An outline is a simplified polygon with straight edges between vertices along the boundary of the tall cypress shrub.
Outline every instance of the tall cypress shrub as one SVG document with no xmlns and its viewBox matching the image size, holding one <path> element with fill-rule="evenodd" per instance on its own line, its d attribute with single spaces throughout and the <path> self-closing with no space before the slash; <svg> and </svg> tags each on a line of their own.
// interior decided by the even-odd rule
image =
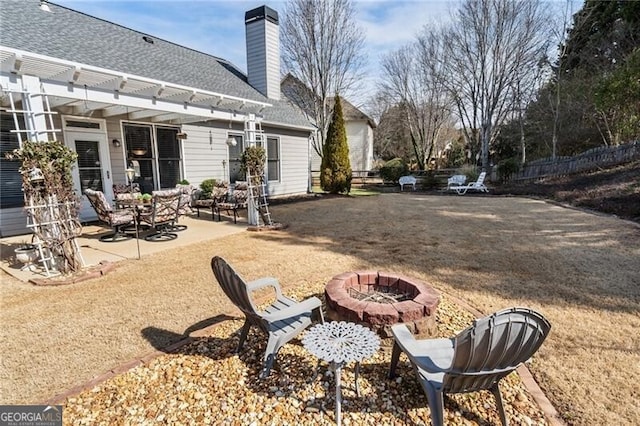
<svg viewBox="0 0 640 426">
<path fill-rule="evenodd" d="M 323 150 L 324 154 L 322 159 L 320 180 L 322 189 L 327 192 L 335 194 L 338 193 L 349 193 L 351 185 L 352 173 L 349 157 L 349 150 L 347 142 L 346 132 L 340 99 L 340 97 L 336 95 L 334 109 L 331 122 L 328 129 L 326 141 Z"/>
</svg>

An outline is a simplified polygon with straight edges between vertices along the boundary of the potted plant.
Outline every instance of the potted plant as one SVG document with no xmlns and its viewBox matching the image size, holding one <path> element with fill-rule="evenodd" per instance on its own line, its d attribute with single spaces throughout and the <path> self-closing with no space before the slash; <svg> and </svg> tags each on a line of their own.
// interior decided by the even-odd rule
<svg viewBox="0 0 640 426">
<path fill-rule="evenodd" d="M 21 270 L 28 269 L 39 259 L 39 254 L 36 246 L 32 244 L 22 243 L 19 247 L 14 250 L 14 253 L 17 261 L 18 261 L 24 265 Z"/>
<path fill-rule="evenodd" d="M 140 195 L 139 194 L 138 198 L 143 204 L 147 204 L 151 203 L 152 197 L 152 195 L 148 193 L 145 193 Z"/>
</svg>

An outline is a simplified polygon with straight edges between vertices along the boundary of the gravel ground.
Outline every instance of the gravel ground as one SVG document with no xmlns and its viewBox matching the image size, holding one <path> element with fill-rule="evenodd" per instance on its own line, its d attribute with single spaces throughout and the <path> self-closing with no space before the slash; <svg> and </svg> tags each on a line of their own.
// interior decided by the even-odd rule
<svg viewBox="0 0 640 426">
<path fill-rule="evenodd" d="M 326 366 L 321 363 L 318 378 L 312 377 L 318 361 L 296 341 L 283 347 L 278 356 L 278 363 L 268 378 L 262 381 L 257 380 L 265 343 L 262 335 L 252 331 L 241 354 L 234 353 L 242 320 L 236 319 L 223 322 L 174 353 L 163 355 L 67 400 L 64 405 L 64 423 L 70 425 L 207 424 L 226 425 L 252 425 L 335 424 L 335 379 Z M 398 369 L 399 378 L 392 380 L 386 379 L 390 358 L 390 342 L 385 342 L 376 355 L 362 363 L 360 378 L 361 397 L 357 397 L 354 390 L 353 364 L 343 370 L 343 425 L 401 425 L 430 423 L 426 399 L 406 358 L 402 357 Z M 488 391 L 469 394 L 452 395 L 446 399 L 446 424 L 500 424 L 493 397 Z M 548 424 L 515 373 L 502 381 L 501 387 L 508 418 L 512 425 Z M 473 316 L 443 297 L 438 313 L 439 336 L 452 336 L 472 322 Z M 312 295 L 304 292 L 321 290 L 320 288 L 296 290 L 291 296 L 301 299 Z"/>
</svg>

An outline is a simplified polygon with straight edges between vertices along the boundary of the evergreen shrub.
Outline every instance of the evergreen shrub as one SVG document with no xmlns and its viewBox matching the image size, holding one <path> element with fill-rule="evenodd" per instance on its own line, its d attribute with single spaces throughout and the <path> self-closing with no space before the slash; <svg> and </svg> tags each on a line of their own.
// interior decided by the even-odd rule
<svg viewBox="0 0 640 426">
<path fill-rule="evenodd" d="M 349 158 L 349 149 L 346 136 L 346 132 L 340 99 L 340 97 L 336 96 L 334 109 L 331 122 L 327 132 L 327 136 L 323 150 L 323 154 L 320 178 L 321 188 L 325 191 L 331 193 L 349 193 L 351 188 L 352 171 Z"/>
<path fill-rule="evenodd" d="M 380 175 L 384 182 L 388 182 L 397 183 L 401 176 L 407 175 L 409 170 L 407 165 L 402 158 L 395 158 L 388 161 L 380 168 Z"/>
</svg>

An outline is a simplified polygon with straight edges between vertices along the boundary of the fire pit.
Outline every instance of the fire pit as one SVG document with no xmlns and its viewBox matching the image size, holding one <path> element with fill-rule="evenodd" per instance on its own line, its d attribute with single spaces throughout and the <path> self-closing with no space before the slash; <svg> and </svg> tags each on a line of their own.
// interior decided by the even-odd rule
<svg viewBox="0 0 640 426">
<path fill-rule="evenodd" d="M 385 272 L 371 271 L 356 271 L 343 273 L 332 278 L 326 286 L 325 291 L 328 318 L 334 320 L 344 320 L 364 324 L 368 326 L 384 338 L 392 337 L 390 327 L 399 322 L 407 324 L 412 332 L 420 337 L 431 337 L 435 335 L 437 325 L 435 318 L 436 311 L 439 300 L 439 295 L 432 287 L 420 281 L 410 278 Z"/>
</svg>

